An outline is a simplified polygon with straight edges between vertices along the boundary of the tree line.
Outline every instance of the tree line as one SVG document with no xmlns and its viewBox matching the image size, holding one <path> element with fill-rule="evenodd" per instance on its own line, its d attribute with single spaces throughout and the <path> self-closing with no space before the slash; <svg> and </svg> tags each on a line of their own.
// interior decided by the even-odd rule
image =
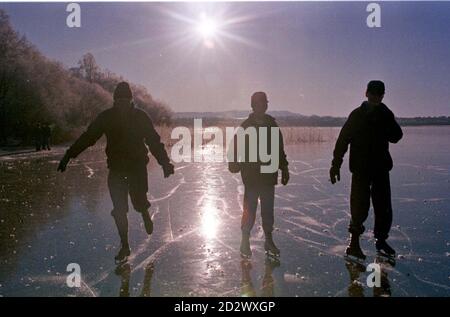
<svg viewBox="0 0 450 317">
<path fill-rule="evenodd" d="M 53 142 L 63 142 L 74 138 L 101 111 L 112 105 L 112 93 L 117 83 L 125 79 L 108 70 L 101 69 L 97 64 L 93 55 L 88 53 L 81 57 L 77 66 L 68 69 L 58 61 L 51 60 L 45 56 L 29 41 L 14 30 L 11 25 L 8 16 L 4 10 L 0 10 L 0 145 L 15 144 L 33 144 L 33 131 L 38 123 L 49 124 L 52 128 Z M 172 116 L 172 111 L 167 105 L 160 101 L 154 99 L 145 87 L 131 83 L 136 105 L 148 112 L 155 124 L 169 124 Z"/>
</svg>

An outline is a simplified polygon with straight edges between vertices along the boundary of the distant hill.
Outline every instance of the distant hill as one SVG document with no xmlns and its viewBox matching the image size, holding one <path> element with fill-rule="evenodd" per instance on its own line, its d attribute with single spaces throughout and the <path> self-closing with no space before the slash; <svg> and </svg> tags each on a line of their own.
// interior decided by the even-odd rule
<svg viewBox="0 0 450 317">
<path fill-rule="evenodd" d="M 212 112 L 177 112 L 173 113 L 173 118 L 219 118 L 236 119 L 247 118 L 250 112 L 251 111 L 231 110 L 230 111 Z M 285 117 L 298 116 L 302 116 L 302 115 L 288 111 L 269 111 L 268 113 L 275 117 Z"/>
<path fill-rule="evenodd" d="M 269 111 L 268 113 L 276 118 L 278 123 L 283 126 L 306 126 L 329 127 L 340 127 L 345 123 L 346 117 L 320 116 L 315 115 L 307 116 L 289 111 Z M 205 125 L 222 124 L 231 124 L 236 125 L 242 120 L 248 117 L 250 111 L 229 110 L 231 111 L 211 112 L 175 112 L 172 116 L 174 123 L 187 124 L 194 118 L 202 118 Z M 450 116 L 441 116 L 439 117 L 411 117 L 397 118 L 398 122 L 403 126 L 415 126 L 438 125 L 450 125 Z"/>
</svg>

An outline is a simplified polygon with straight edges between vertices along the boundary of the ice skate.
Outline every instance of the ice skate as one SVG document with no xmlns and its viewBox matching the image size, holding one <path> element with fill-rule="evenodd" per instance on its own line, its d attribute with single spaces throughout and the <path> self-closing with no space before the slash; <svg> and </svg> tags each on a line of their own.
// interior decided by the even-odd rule
<svg viewBox="0 0 450 317">
<path fill-rule="evenodd" d="M 128 258 L 128 256 L 130 256 L 131 251 L 128 245 L 123 245 L 116 256 L 115 257 L 115 263 L 118 264 L 122 264 L 127 262 Z"/>
<path fill-rule="evenodd" d="M 250 246 L 250 240 L 249 242 L 250 237 L 249 234 L 243 233 L 241 242 L 240 251 L 241 257 L 244 259 L 250 259 L 252 255 L 252 252 Z"/>
<path fill-rule="evenodd" d="M 276 258 L 276 259 L 280 257 L 280 251 L 276 246 L 273 240 L 271 232 L 270 234 L 266 234 L 265 244 L 264 245 L 265 251 L 267 256 L 271 257 Z"/>
<path fill-rule="evenodd" d="M 387 244 L 386 240 L 377 239 L 375 244 L 377 252 L 379 255 L 384 256 L 391 258 L 395 258 L 395 254 L 396 254 L 395 250 L 390 246 Z"/>
<path fill-rule="evenodd" d="M 153 232 L 153 223 L 150 216 L 148 211 L 144 211 L 146 212 L 142 212 L 142 217 L 144 224 L 145 229 L 148 235 L 151 235 Z"/>
<path fill-rule="evenodd" d="M 361 248 L 359 242 L 359 236 L 355 235 L 352 235 L 351 237 L 351 241 L 345 252 L 347 257 L 353 257 L 357 260 L 364 260 L 367 258 L 366 257 Z"/>
</svg>

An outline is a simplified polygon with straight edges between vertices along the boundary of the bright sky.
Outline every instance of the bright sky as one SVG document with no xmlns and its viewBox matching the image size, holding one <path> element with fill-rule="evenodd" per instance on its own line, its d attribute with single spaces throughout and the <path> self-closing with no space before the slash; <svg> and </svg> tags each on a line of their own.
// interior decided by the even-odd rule
<svg viewBox="0 0 450 317">
<path fill-rule="evenodd" d="M 93 53 L 99 65 L 147 87 L 153 96 L 166 102 L 176 111 L 212 111 L 249 109 L 250 94 L 262 90 L 267 91 L 271 110 L 286 110 L 306 114 L 345 116 L 363 100 L 366 83 L 371 79 L 382 79 L 387 87 L 385 102 L 398 116 L 435 115 L 450 115 L 450 2 L 418 3 L 381 3 L 381 28 L 367 28 L 366 23 L 366 3 L 360 2 L 350 3 L 312 2 L 286 3 L 96 3 L 81 3 L 81 28 L 67 28 L 65 4 L 0 4 L 10 16 L 14 27 L 31 41 L 46 55 L 72 67 L 85 52 Z"/>
</svg>

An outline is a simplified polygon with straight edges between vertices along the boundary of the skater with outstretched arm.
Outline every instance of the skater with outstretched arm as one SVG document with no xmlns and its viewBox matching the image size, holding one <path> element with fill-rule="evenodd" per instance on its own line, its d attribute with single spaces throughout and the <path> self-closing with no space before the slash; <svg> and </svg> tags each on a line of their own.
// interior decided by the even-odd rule
<svg viewBox="0 0 450 317">
<path fill-rule="evenodd" d="M 75 158 L 88 147 L 93 145 L 105 133 L 107 141 L 106 152 L 109 171 L 108 178 L 108 185 L 113 205 L 112 215 L 115 221 L 121 241 L 121 247 L 115 259 L 117 263 L 125 262 L 131 253 L 128 240 L 128 195 L 130 196 L 134 209 L 142 215 L 146 231 L 150 235 L 153 231 L 153 224 L 148 211 L 150 204 L 147 198 L 148 184 L 147 174 L 148 148 L 162 167 L 165 179 L 174 173 L 174 167 L 171 163 L 160 137 L 146 112 L 135 107 L 132 101 L 132 93 L 128 83 L 120 82 L 114 92 L 114 103 L 112 107 L 100 113 L 87 129 L 66 152 L 58 167 L 58 171 L 64 172 L 71 158 Z"/>
<path fill-rule="evenodd" d="M 273 240 L 272 234 L 274 222 L 274 206 L 275 186 L 278 181 L 278 170 L 282 171 L 281 181 L 283 185 L 287 184 L 289 180 L 288 162 L 284 151 L 283 140 L 281 132 L 279 130 L 279 137 L 278 148 L 271 148 L 271 141 L 269 137 L 267 140 L 260 140 L 261 135 L 258 133 L 260 128 L 266 128 L 269 130 L 278 126 L 274 118 L 266 113 L 268 106 L 267 95 L 263 92 L 255 92 L 251 98 L 251 106 L 253 111 L 245 121 L 241 125 L 242 129 L 253 128 L 257 129 L 255 144 L 248 144 L 253 141 L 250 138 L 245 144 L 245 149 L 246 159 L 239 161 L 237 147 L 237 137 L 234 138 L 234 158 L 229 164 L 229 169 L 231 173 L 236 173 L 240 172 L 244 186 L 244 190 L 243 213 L 241 223 L 242 241 L 241 239 L 240 253 L 243 258 L 249 258 L 253 255 L 250 246 L 250 234 L 255 222 L 258 199 L 261 205 L 261 210 L 262 224 L 265 236 L 265 250 L 268 255 L 279 257 L 280 251 L 275 244 Z M 249 149 L 254 148 L 259 154 L 259 147 L 263 141 L 267 141 L 267 148 L 271 151 L 279 151 L 278 155 L 279 161 L 275 172 L 269 173 L 261 172 L 261 165 L 265 165 L 259 159 L 255 162 L 249 162 L 248 157 Z M 266 133 L 270 137 L 270 130 Z"/>
<path fill-rule="evenodd" d="M 340 169 L 345 154 L 350 144 L 350 169 L 352 176 L 350 203 L 351 218 L 349 228 L 352 240 L 346 250 L 346 254 L 362 259 L 366 258 L 360 247 L 359 238 L 365 229 L 364 223 L 368 216 L 371 198 L 375 217 L 374 234 L 376 241 L 375 245 L 378 252 L 391 256 L 395 256 L 395 250 L 386 243 L 392 223 L 392 213 L 390 179 L 389 173 L 393 166 L 393 162 L 389 150 L 389 143 L 396 143 L 402 138 L 403 133 L 392 112 L 382 101 L 385 93 L 385 86 L 383 82 L 376 80 L 368 83 L 366 93 L 367 101 L 362 102 L 361 106 L 352 111 L 340 132 L 333 154 L 332 166 L 330 170 L 330 178 L 332 185 L 340 180 Z"/>
</svg>

